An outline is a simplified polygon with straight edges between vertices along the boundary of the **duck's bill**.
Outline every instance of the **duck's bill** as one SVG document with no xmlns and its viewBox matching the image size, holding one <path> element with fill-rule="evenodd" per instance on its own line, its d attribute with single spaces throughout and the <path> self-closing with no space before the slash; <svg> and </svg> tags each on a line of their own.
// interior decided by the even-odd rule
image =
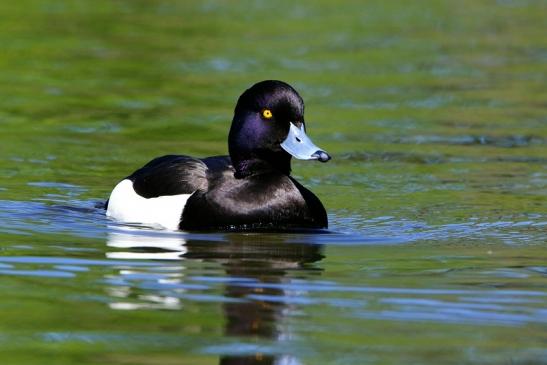
<svg viewBox="0 0 547 365">
<path fill-rule="evenodd" d="M 331 158 L 327 153 L 315 145 L 307 135 L 304 130 L 304 125 L 302 124 L 300 128 L 290 122 L 290 129 L 287 138 L 281 143 L 281 147 L 287 152 L 297 159 L 310 160 L 317 160 L 321 162 L 328 162 Z"/>
</svg>

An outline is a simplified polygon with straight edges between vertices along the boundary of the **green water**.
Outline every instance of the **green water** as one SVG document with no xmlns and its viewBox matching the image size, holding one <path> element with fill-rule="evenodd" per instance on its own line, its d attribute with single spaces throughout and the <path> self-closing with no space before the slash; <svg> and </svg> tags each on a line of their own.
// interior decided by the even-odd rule
<svg viewBox="0 0 547 365">
<path fill-rule="evenodd" d="M 304 2 L 131 0 L 19 0 L 0 3 L 0 360 L 2 364 L 529 364 L 547 364 L 547 71 L 546 2 L 529 0 L 471 1 L 308 1 Z M 281 79 L 293 85 L 305 99 L 308 131 L 314 141 L 334 156 L 328 164 L 293 162 L 294 176 L 318 195 L 329 212 L 331 234 L 203 234 L 173 233 L 123 226 L 107 220 L 98 205 L 119 180 L 154 157 L 170 153 L 205 156 L 225 153 L 227 133 L 236 99 L 245 88 L 262 79 Z"/>
</svg>

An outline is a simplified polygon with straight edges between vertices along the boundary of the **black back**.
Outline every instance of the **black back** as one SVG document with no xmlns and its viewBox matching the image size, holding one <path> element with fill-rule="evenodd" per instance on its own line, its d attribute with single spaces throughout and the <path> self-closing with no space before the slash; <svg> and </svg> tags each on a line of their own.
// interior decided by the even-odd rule
<svg viewBox="0 0 547 365">
<path fill-rule="evenodd" d="M 187 156 L 171 155 L 167 155 L 154 159 L 128 177 L 133 183 L 134 190 L 141 196 L 147 198 L 151 198 L 168 195 L 190 194 L 199 189 L 203 190 L 207 190 L 207 179 L 206 175 L 207 167 L 201 160 Z"/>
</svg>

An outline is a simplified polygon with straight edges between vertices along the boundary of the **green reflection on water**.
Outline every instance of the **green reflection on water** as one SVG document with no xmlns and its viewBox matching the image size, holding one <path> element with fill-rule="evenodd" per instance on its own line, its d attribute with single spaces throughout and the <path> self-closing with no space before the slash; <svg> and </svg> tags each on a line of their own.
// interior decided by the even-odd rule
<svg viewBox="0 0 547 365">
<path fill-rule="evenodd" d="M 114 183 L 153 157 L 171 152 L 203 156 L 225 153 L 227 131 L 236 99 L 247 86 L 262 79 L 281 79 L 293 84 L 305 99 L 309 132 L 315 142 L 335 156 L 327 165 L 294 162 L 294 175 L 323 200 L 335 228 L 366 236 L 406 236 L 409 232 L 397 226 L 365 222 L 376 217 L 427 224 L 432 233 L 404 246 L 326 245 L 325 258 L 285 272 L 269 271 L 261 281 L 331 281 L 339 285 L 424 288 L 497 288 L 545 291 L 545 227 L 547 166 L 547 69 L 544 19 L 547 8 L 543 1 L 406 1 L 286 2 L 109 1 L 23 0 L 0 3 L 0 157 L 0 200 L 9 201 L 45 200 L 47 205 L 60 202 L 67 205 L 106 198 Z M 73 279 L 2 275 L 0 357 L 12 364 L 46 363 L 65 364 L 202 364 L 216 363 L 232 337 L 226 334 L 227 304 L 182 298 L 178 310 L 113 310 L 108 307 L 121 293 L 102 282 L 120 271 L 100 266 L 75 274 Z M 265 326 L 288 326 L 295 337 L 287 341 L 287 351 L 305 363 L 541 363 L 545 357 L 545 322 L 514 327 L 369 319 L 364 312 L 341 311 L 332 304 L 274 307 Z M 13 234 L 4 227 L 0 248 L 5 256 L 48 256 L 105 259 L 105 231 L 79 232 L 75 229 L 47 231 L 51 212 L 23 205 L 15 210 L 28 225 Z M 225 267 L 242 263 L 215 256 L 209 260 L 187 260 L 174 271 L 220 278 L 233 275 Z M 383 296 L 342 293 L 302 294 L 303 298 L 363 300 L 375 314 L 392 309 Z M 125 301 L 152 304 L 151 293 L 135 285 Z M 17 264 L 2 270 L 52 270 L 51 265 Z M 200 293 L 234 298 L 219 285 Z M 255 361 L 271 362 L 269 351 L 256 351 Z M 528 310 L 546 305 L 544 296 L 539 303 L 515 303 Z M 39 182 L 70 183 L 75 189 L 44 185 Z M 243 276 L 258 277 L 245 260 Z M 258 268 L 276 266 L 277 260 L 263 259 Z M 258 337 L 253 339 L 266 348 L 275 340 Z M 449 224 L 468 224 L 475 230 L 445 227 Z M 513 222 L 505 229 L 494 228 L 499 222 Z M 458 297 L 433 298 L 457 303 Z M 104 226 L 98 213 L 89 217 Z M 295 315 L 280 314 L 294 309 Z"/>
</svg>

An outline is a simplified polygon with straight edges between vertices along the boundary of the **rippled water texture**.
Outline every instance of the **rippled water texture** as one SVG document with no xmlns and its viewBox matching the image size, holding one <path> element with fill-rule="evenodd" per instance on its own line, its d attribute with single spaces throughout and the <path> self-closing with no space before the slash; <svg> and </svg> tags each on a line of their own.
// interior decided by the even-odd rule
<svg viewBox="0 0 547 365">
<path fill-rule="evenodd" d="M 163 364 L 547 364 L 547 45 L 544 1 L 328 1 L 282 2 L 20 0 L 0 3 L 0 290 L 0 363 L 5 364 Z M 294 162 L 293 175 L 320 197 L 329 212 L 330 230 L 322 233 L 266 234 L 165 232 L 141 226 L 124 226 L 106 219 L 101 206 L 116 182 L 152 158 L 169 152 L 205 156 L 225 153 L 227 133 L 236 99 L 244 89 L 260 79 L 282 79 L 297 87 L 305 100 L 309 136 L 334 156 L 328 164 Z"/>
</svg>

